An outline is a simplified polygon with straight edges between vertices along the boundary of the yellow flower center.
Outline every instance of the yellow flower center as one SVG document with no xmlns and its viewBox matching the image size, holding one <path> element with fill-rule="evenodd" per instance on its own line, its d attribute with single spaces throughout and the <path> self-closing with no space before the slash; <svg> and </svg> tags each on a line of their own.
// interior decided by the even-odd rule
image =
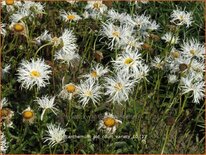
<svg viewBox="0 0 206 155">
<path fill-rule="evenodd" d="M 120 32 L 116 31 L 115 30 L 112 34 L 113 37 L 119 38 L 120 36 Z"/>
<path fill-rule="evenodd" d="M 124 62 L 127 66 L 128 65 L 132 64 L 134 60 L 131 58 L 126 58 Z"/>
<path fill-rule="evenodd" d="M 181 22 L 184 18 L 183 15 L 181 15 L 180 18 Z"/>
<path fill-rule="evenodd" d="M 105 126 L 107 127 L 111 127 L 115 126 L 116 122 L 116 120 L 115 119 L 111 117 L 108 117 L 103 120 Z"/>
<path fill-rule="evenodd" d="M 32 70 L 30 74 L 31 76 L 36 78 L 41 76 L 40 72 L 34 70 L 33 72 Z"/>
<path fill-rule="evenodd" d="M 99 10 L 99 9 L 101 5 L 101 4 L 97 2 L 98 3 L 94 3 L 93 6 L 94 9 Z"/>
<path fill-rule="evenodd" d="M 177 51 L 171 53 L 174 59 L 175 58 L 179 58 L 180 55 L 179 52 L 175 52 Z"/>
<path fill-rule="evenodd" d="M 135 43 L 131 41 L 127 44 L 131 47 L 135 47 Z"/>
<path fill-rule="evenodd" d="M 90 91 L 86 91 L 85 94 L 85 96 L 91 97 L 92 96 L 92 92 Z"/>
<path fill-rule="evenodd" d="M 13 5 L 14 4 L 14 0 L 7 0 L 5 1 L 7 5 Z"/>
<path fill-rule="evenodd" d="M 121 83 L 119 82 L 115 84 L 114 88 L 118 91 L 120 91 L 123 87 Z"/>
<path fill-rule="evenodd" d="M 97 77 L 97 72 L 96 71 L 92 71 L 91 74 L 92 77 L 95 78 Z"/>
<path fill-rule="evenodd" d="M 18 23 L 16 23 L 16 25 L 15 23 L 13 27 L 16 32 L 22 32 L 24 30 L 24 26 L 22 24 Z"/>
<path fill-rule="evenodd" d="M 75 15 L 68 15 L 67 18 L 69 20 L 74 20 L 75 19 Z"/>
<path fill-rule="evenodd" d="M 34 115 L 33 111 L 24 111 L 23 114 L 22 114 L 24 119 L 31 119 Z"/>
<path fill-rule="evenodd" d="M 68 93 L 72 93 L 75 92 L 76 88 L 73 84 L 70 84 L 66 86 L 66 89 Z"/>
<path fill-rule="evenodd" d="M 190 53 L 193 55 L 195 55 L 195 50 L 193 49 L 189 51 L 191 52 Z"/>
</svg>

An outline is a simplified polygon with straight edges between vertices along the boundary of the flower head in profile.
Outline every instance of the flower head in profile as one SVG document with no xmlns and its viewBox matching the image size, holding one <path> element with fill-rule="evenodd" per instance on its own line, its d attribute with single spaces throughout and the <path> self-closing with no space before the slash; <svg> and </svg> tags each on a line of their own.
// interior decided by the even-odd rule
<svg viewBox="0 0 206 155">
<path fill-rule="evenodd" d="M 171 18 L 170 22 L 171 22 L 177 25 L 187 25 L 188 28 L 192 23 L 192 13 L 185 11 L 185 10 L 183 11 L 179 9 L 176 10 L 173 10 L 172 15 L 171 13 Z"/>
<path fill-rule="evenodd" d="M 158 69 L 161 69 L 162 70 L 165 64 L 165 61 L 161 59 L 159 59 L 161 58 L 157 56 L 155 57 L 154 58 L 154 59 L 151 64 L 152 66 Z"/>
<path fill-rule="evenodd" d="M 88 103 L 90 100 L 96 107 L 96 105 L 100 100 L 101 96 L 100 95 L 102 94 L 100 90 L 102 88 L 98 85 L 94 83 L 96 82 L 93 80 L 88 79 L 88 80 L 83 81 L 82 80 L 78 86 L 78 90 L 79 90 L 78 94 L 80 98 L 80 103 L 82 103 L 82 106 L 85 107 Z"/>
<path fill-rule="evenodd" d="M 55 106 L 54 108 L 55 105 L 54 100 L 55 102 L 55 97 L 51 97 L 45 96 L 41 98 L 39 98 L 35 101 L 39 104 L 39 107 L 43 109 L 41 116 L 41 120 L 43 120 L 43 117 L 47 109 L 48 111 L 49 109 L 56 115 L 57 115 L 55 111 L 59 111 L 58 110 Z"/>
<path fill-rule="evenodd" d="M 148 81 L 147 78 L 148 74 L 150 70 L 149 66 L 145 64 L 144 64 L 140 65 L 140 66 L 137 72 L 134 73 L 134 78 L 138 81 L 142 79 L 146 79 L 144 80 Z"/>
<path fill-rule="evenodd" d="M 181 83 L 180 88 L 183 94 L 191 93 L 191 96 L 193 96 L 193 102 L 195 103 L 199 103 L 201 99 L 202 100 L 203 99 L 205 94 L 204 95 L 205 89 L 205 82 L 203 81 L 197 81 L 192 78 L 193 77 L 187 76 L 189 77 L 182 78 L 180 83 L 180 85 Z"/>
<path fill-rule="evenodd" d="M 28 107 L 22 112 L 23 122 L 30 123 L 28 124 L 33 124 L 35 118 L 35 114 L 34 111 L 29 107 L 31 106 Z"/>
<path fill-rule="evenodd" d="M 98 13 L 102 13 L 101 14 L 105 12 L 107 10 L 107 6 L 104 4 L 103 4 L 101 0 L 99 1 L 88 1 L 86 6 L 85 9 L 88 10 Z"/>
<path fill-rule="evenodd" d="M 118 120 L 114 115 L 107 112 L 104 114 L 104 117 L 101 121 L 100 119 L 98 130 L 102 129 L 106 131 L 107 134 L 114 134 L 116 130 L 118 125 L 122 123 L 122 121 Z"/>
<path fill-rule="evenodd" d="M 162 36 L 162 40 L 163 40 L 167 43 L 169 43 L 173 45 L 178 43 L 179 39 L 179 38 L 177 35 L 176 37 L 174 33 L 173 35 L 170 31 L 169 33 L 166 33 L 166 34 Z"/>
<path fill-rule="evenodd" d="M 45 139 L 44 143 L 45 142 L 49 141 L 49 145 L 52 147 L 58 144 L 64 143 L 67 138 L 66 134 L 64 133 L 66 133 L 66 129 L 61 128 L 60 125 L 49 124 L 48 126 L 47 124 L 47 132 L 46 130 L 47 136 L 43 138 Z"/>
<path fill-rule="evenodd" d="M 44 60 L 40 59 L 34 60 L 36 59 L 31 59 L 31 62 L 27 61 L 28 60 L 23 60 L 20 64 L 20 66 L 17 71 L 18 71 L 18 75 L 17 73 L 18 78 L 17 81 L 21 83 L 21 87 L 28 89 L 30 89 L 34 87 L 35 86 L 39 89 L 43 87 L 44 87 L 49 84 L 49 76 L 51 73 L 51 67 L 45 64 Z"/>
<path fill-rule="evenodd" d="M 5 107 L 8 106 L 9 102 L 8 102 L 7 98 L 3 98 L 0 103 L 0 116 L 2 119 L 3 125 L 9 127 L 13 128 L 13 124 L 12 119 L 14 115 L 14 111 L 13 111 L 9 108 Z"/>
<path fill-rule="evenodd" d="M 15 22 L 11 23 L 9 27 L 12 32 L 13 30 L 13 33 L 26 36 L 27 38 L 28 34 L 28 30 L 27 25 L 23 22 L 18 22 L 14 23 Z"/>
<path fill-rule="evenodd" d="M 39 46 L 42 42 L 47 41 L 48 41 L 48 42 L 52 40 L 51 34 L 49 34 L 49 31 L 45 30 L 41 35 L 36 38 L 35 39 L 35 40 Z"/>
<path fill-rule="evenodd" d="M 98 77 L 101 77 L 107 73 L 109 72 L 107 71 L 109 71 L 107 67 L 105 68 L 100 64 L 98 64 L 93 67 L 92 68 L 90 73 L 83 76 L 84 77 L 89 78 L 87 79 L 96 80 L 100 78 Z"/>
<path fill-rule="evenodd" d="M 6 24 L 4 23 L 0 23 L 1 24 L 0 35 L 1 33 L 4 37 L 6 35 L 6 31 L 5 28 Z"/>
<path fill-rule="evenodd" d="M 78 53 L 71 53 L 73 52 L 69 53 L 62 51 L 57 52 L 54 56 L 55 58 L 55 60 L 59 60 L 63 63 L 65 63 L 69 66 L 73 66 L 71 67 L 76 66 L 77 66 L 78 62 L 79 62 L 80 56 Z"/>
<path fill-rule="evenodd" d="M 73 96 L 77 94 L 78 92 L 77 86 L 75 84 L 71 83 L 67 84 L 63 84 L 62 89 L 59 95 L 61 98 L 71 100 Z"/>
<path fill-rule="evenodd" d="M 73 32 L 67 29 L 65 29 L 62 35 L 63 36 L 57 37 L 56 36 L 51 38 L 50 41 L 53 45 L 55 47 L 58 49 L 57 53 L 69 54 L 73 54 L 77 51 L 77 47 L 76 42 L 77 39 L 73 33 Z"/>
<path fill-rule="evenodd" d="M 71 12 L 73 11 L 67 12 L 65 10 L 61 10 L 60 13 L 60 15 L 64 21 L 68 22 L 77 21 L 81 19 L 81 18 L 79 15 L 78 16 L 76 12 Z"/>
</svg>

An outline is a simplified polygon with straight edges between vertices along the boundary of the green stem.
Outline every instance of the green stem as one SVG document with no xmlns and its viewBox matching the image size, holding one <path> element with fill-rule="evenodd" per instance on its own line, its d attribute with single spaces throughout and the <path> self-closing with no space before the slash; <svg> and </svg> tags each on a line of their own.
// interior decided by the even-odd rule
<svg viewBox="0 0 206 155">
<path fill-rule="evenodd" d="M 49 43 L 42 45 L 36 52 L 34 56 L 35 59 L 37 55 L 40 50 L 45 47 L 49 45 L 53 45 L 52 44 L 50 41 Z"/>
<path fill-rule="evenodd" d="M 163 154 L 165 149 L 166 144 L 168 140 L 169 134 L 169 128 L 167 126 L 166 137 L 161 151 L 161 154 Z"/>
</svg>

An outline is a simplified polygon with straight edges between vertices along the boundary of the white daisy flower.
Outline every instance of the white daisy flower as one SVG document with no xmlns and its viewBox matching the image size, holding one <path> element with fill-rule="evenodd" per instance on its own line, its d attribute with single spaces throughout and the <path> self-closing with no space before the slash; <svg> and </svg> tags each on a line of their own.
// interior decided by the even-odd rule
<svg viewBox="0 0 206 155">
<path fill-rule="evenodd" d="M 41 108 L 43 109 L 41 116 L 41 120 L 43 120 L 44 112 L 45 114 L 46 110 L 50 109 L 55 115 L 57 115 L 55 111 L 55 110 L 58 111 L 58 109 L 54 107 L 55 105 L 54 100 L 55 102 L 55 97 L 51 97 L 45 96 L 41 98 L 39 98 L 36 100 L 40 107 Z"/>
<path fill-rule="evenodd" d="M 79 87 L 77 87 L 79 91 L 78 94 L 80 98 L 80 103 L 82 103 L 82 106 L 85 107 L 88 103 L 89 101 L 93 101 L 92 102 L 96 107 L 96 105 L 100 100 L 101 96 L 99 96 L 103 93 L 100 92 L 101 88 L 99 85 L 95 84 L 95 81 L 91 80 L 87 80 L 85 81 L 80 81 L 80 85 L 77 86 Z"/>
<path fill-rule="evenodd" d="M 3 124 L 5 126 L 13 128 L 13 124 L 12 120 L 11 120 L 14 115 L 14 111 L 13 111 L 9 108 L 4 107 L 7 106 L 9 104 L 7 98 L 3 98 L 0 103 L 0 111 Z"/>
<path fill-rule="evenodd" d="M 107 14 L 108 19 L 109 17 L 108 21 L 111 22 L 120 21 L 123 17 L 124 19 L 124 15 L 125 17 L 126 13 L 121 13 L 121 14 L 114 10 L 115 9 L 110 9 Z"/>
<path fill-rule="evenodd" d="M 29 89 L 33 88 L 36 84 L 38 90 L 39 89 L 42 87 L 45 87 L 48 83 L 49 85 L 49 76 L 51 73 L 51 67 L 45 64 L 44 60 L 38 59 L 37 60 L 31 59 L 31 62 L 27 61 L 28 60 L 23 60 L 20 64 L 20 66 L 17 71 L 18 71 L 18 75 L 17 73 L 18 78 L 17 81 L 21 83 L 21 87 L 28 89 Z"/>
<path fill-rule="evenodd" d="M 77 38 L 75 36 L 72 31 L 66 30 L 65 29 L 62 35 L 59 39 L 63 40 L 62 41 L 63 47 L 59 50 L 65 53 L 73 53 L 77 51 L 77 47 L 76 42 Z"/>
<path fill-rule="evenodd" d="M 2 97 L 0 104 L 1 102 L 0 107 L 1 109 L 6 106 L 8 105 L 8 99 L 4 97 L 3 99 Z"/>
<path fill-rule="evenodd" d="M 8 148 L 8 144 L 6 140 L 6 138 L 4 134 L 4 133 L 1 132 L 1 140 L 0 145 L 1 151 L 0 152 L 2 153 L 6 153 L 6 152 Z"/>
<path fill-rule="evenodd" d="M 68 22 L 77 21 L 81 19 L 81 17 L 79 15 L 78 16 L 76 12 L 71 12 L 73 11 L 66 12 L 65 10 L 61 10 L 60 12 L 60 16 L 62 17 L 64 21 Z"/>
<path fill-rule="evenodd" d="M 22 112 L 23 122 L 30 123 L 28 124 L 33 124 L 35 118 L 35 114 L 34 111 L 29 107 L 31 106 L 28 107 Z"/>
<path fill-rule="evenodd" d="M 194 59 L 192 62 L 191 64 L 190 62 L 189 69 L 190 72 L 188 73 L 192 75 L 191 76 L 196 80 L 199 81 L 204 80 L 205 67 L 205 63 L 202 59 L 202 61 L 198 61 Z"/>
<path fill-rule="evenodd" d="M 7 25 L 4 23 L 0 23 L 1 25 L 0 34 L 2 34 L 5 38 L 6 33 L 5 26 Z"/>
<path fill-rule="evenodd" d="M 15 6 L 16 7 L 18 8 L 22 6 L 22 2 L 21 1 L 11 0 L 4 0 L 0 3 L 2 3 L 2 7 L 6 7 L 7 12 L 11 12 L 15 10 Z"/>
<path fill-rule="evenodd" d="M 23 8 L 29 11 L 31 11 L 32 15 L 33 17 L 34 15 L 35 14 L 39 14 L 44 13 L 44 7 L 46 7 L 39 2 L 27 1 L 25 1 L 24 5 L 23 3 Z"/>
<path fill-rule="evenodd" d="M 203 81 L 194 81 L 194 79 L 190 77 L 185 77 L 187 78 L 181 78 L 181 83 L 180 88 L 183 94 L 188 94 L 186 93 L 192 92 L 193 100 L 194 103 L 199 103 L 201 99 L 202 100 L 204 98 L 205 92 L 204 94 L 205 90 L 205 82 Z"/>
<path fill-rule="evenodd" d="M 38 44 L 41 44 L 42 41 L 51 41 L 52 39 L 51 34 L 48 34 L 50 33 L 46 30 L 45 29 L 44 33 L 43 33 L 39 36 L 36 38 L 35 37 L 35 42 L 36 40 Z"/>
<path fill-rule="evenodd" d="M 62 90 L 59 95 L 61 98 L 71 100 L 73 96 L 77 94 L 78 90 L 76 85 L 72 83 L 68 83 L 70 84 L 63 85 L 63 86 Z"/>
<path fill-rule="evenodd" d="M 55 54 L 54 56 L 55 60 L 60 60 L 64 63 L 67 63 L 68 66 L 75 66 L 75 64 L 79 61 L 80 57 L 79 54 L 75 53 L 68 53 L 61 51 L 56 53 Z"/>
<path fill-rule="evenodd" d="M 44 143 L 45 142 L 49 141 L 49 145 L 52 147 L 58 144 L 64 143 L 67 138 L 66 134 L 64 133 L 66 133 L 66 129 L 61 128 L 60 125 L 49 124 L 50 125 L 47 125 L 48 130 L 45 132 L 47 132 L 47 136 L 43 138 L 45 139 Z"/>
<path fill-rule="evenodd" d="M 150 17 L 149 16 L 145 16 L 144 14 L 140 15 L 136 15 L 134 19 L 135 25 L 133 25 L 140 29 L 146 30 L 148 27 L 148 25 L 152 24 L 150 22 Z"/>
<path fill-rule="evenodd" d="M 13 22 L 9 25 L 10 31 L 11 29 L 14 33 L 26 36 L 27 38 L 28 34 L 28 29 L 25 23 L 23 22 L 19 22 L 15 23 Z"/>
<path fill-rule="evenodd" d="M 129 98 L 129 94 L 133 88 L 135 84 L 136 81 L 134 80 L 130 80 L 131 78 L 131 76 L 124 73 L 119 72 L 114 79 L 113 77 L 109 78 L 107 77 L 105 78 L 106 82 L 104 85 L 104 86 L 106 90 L 106 95 L 109 95 L 110 99 L 109 101 L 116 102 L 120 104 L 121 104 L 121 102 L 127 101 Z"/>
<path fill-rule="evenodd" d="M 147 29 L 151 31 L 158 30 L 160 26 L 158 26 L 160 25 L 155 22 L 157 21 L 150 21 L 150 23 L 148 25 Z"/>
<path fill-rule="evenodd" d="M 171 51 L 170 50 L 170 54 L 169 59 L 176 60 L 181 57 L 181 52 L 175 48 L 173 47 Z"/>
<path fill-rule="evenodd" d="M 168 83 L 172 83 L 172 84 L 178 81 L 178 79 L 177 75 L 173 74 L 169 74 L 168 77 Z"/>
<path fill-rule="evenodd" d="M 192 39 L 185 42 L 183 44 L 181 47 L 182 47 L 182 54 L 187 57 L 190 58 L 194 57 L 194 56 L 198 58 L 204 58 L 205 50 L 205 49 L 204 45 L 199 43 L 198 41 L 193 38 Z"/>
<path fill-rule="evenodd" d="M 11 6 L 15 4 L 15 0 L 4 0 L 0 3 L 2 3 L 2 6 L 9 5 L 7 6 Z"/>
<path fill-rule="evenodd" d="M 122 16 L 123 17 L 119 19 L 120 23 L 123 24 L 127 24 L 131 26 L 134 26 L 135 23 L 133 19 L 129 14 L 124 14 L 123 12 Z"/>
<path fill-rule="evenodd" d="M 172 15 L 171 13 L 171 18 L 170 22 L 171 22 L 177 25 L 182 25 L 186 24 L 188 28 L 192 23 L 192 13 L 190 12 L 186 12 L 184 8 L 184 11 L 182 11 L 177 8 L 177 10 L 173 10 Z"/>
<path fill-rule="evenodd" d="M 89 12 L 89 17 L 90 17 L 95 20 L 102 20 L 102 14 L 98 13 L 100 12 L 93 11 L 91 12 Z"/>
<path fill-rule="evenodd" d="M 161 37 L 162 39 L 163 40 L 167 43 L 169 43 L 173 45 L 178 43 L 179 39 L 179 37 L 178 36 L 174 36 L 176 35 L 171 33 L 171 32 L 169 32 L 167 33 Z"/>
<path fill-rule="evenodd" d="M 144 79 L 147 81 L 148 81 L 147 78 L 149 70 L 150 72 L 149 66 L 145 65 L 140 65 L 138 71 L 137 70 L 134 74 L 135 79 L 139 80 Z"/>
<path fill-rule="evenodd" d="M 79 1 L 77 0 L 66 0 L 66 2 L 71 3 L 69 4 L 73 5 Z"/>
<path fill-rule="evenodd" d="M 35 14 L 40 14 L 44 13 L 45 4 L 43 4 L 39 2 L 34 2 L 36 3 L 32 6 L 32 10 L 33 9 Z"/>
<path fill-rule="evenodd" d="M 129 25 L 124 25 L 116 26 L 112 23 L 103 23 L 103 28 L 102 26 L 101 34 L 106 37 L 110 40 L 109 46 L 112 50 L 114 47 L 114 46 L 119 44 L 121 38 L 125 38 L 131 36 L 133 32 L 133 31 L 132 27 L 128 26 Z"/>
<path fill-rule="evenodd" d="M 132 36 L 128 37 L 126 37 L 121 39 L 119 45 L 119 46 L 125 50 L 130 50 L 131 51 L 132 50 L 137 51 L 135 50 L 141 49 L 141 47 L 144 43 L 139 41 L 139 38 Z"/>
<path fill-rule="evenodd" d="M 28 10 L 22 7 L 22 8 L 18 10 L 13 14 L 10 16 L 10 21 L 14 23 L 20 22 L 19 21 L 24 19 L 25 18 L 30 17 L 31 11 Z"/>
<path fill-rule="evenodd" d="M 2 78 L 4 78 L 7 73 L 8 75 L 10 68 L 11 70 L 11 65 L 6 64 L 4 67 L 3 69 L 2 67 Z"/>
<path fill-rule="evenodd" d="M 138 51 L 134 52 L 128 50 L 126 51 L 122 54 L 118 56 L 116 60 L 112 61 L 114 66 L 117 71 L 121 71 L 126 73 L 127 74 L 132 73 L 130 72 L 134 73 L 138 71 L 139 70 L 139 66 L 141 66 L 142 65 L 141 56 Z"/>
<path fill-rule="evenodd" d="M 121 122 L 123 121 L 118 120 L 114 115 L 107 112 L 104 114 L 104 117 L 101 121 L 100 119 L 98 130 L 102 129 L 106 131 L 107 134 L 114 134 L 116 130 L 118 125 L 123 123 Z"/>
<path fill-rule="evenodd" d="M 91 10 L 96 12 L 99 13 L 103 14 L 107 9 L 107 6 L 106 5 L 101 2 L 103 1 L 87 1 L 87 4 L 85 8 L 87 10 Z"/>
<path fill-rule="evenodd" d="M 88 11 L 84 11 L 84 13 L 82 15 L 84 19 L 88 19 L 90 16 L 90 15 Z"/>
<path fill-rule="evenodd" d="M 190 65 L 190 68 L 193 72 L 198 73 L 199 72 L 200 73 L 204 73 L 205 71 L 205 65 L 204 60 L 199 61 L 194 59 Z"/>
<path fill-rule="evenodd" d="M 92 79 L 95 80 L 96 80 L 100 77 L 104 75 L 109 72 L 108 68 L 106 67 L 105 69 L 101 64 L 97 64 L 97 65 L 94 66 L 96 67 L 92 67 L 92 69 L 90 73 L 83 76 L 84 77 L 88 78 L 92 80 Z"/>
<path fill-rule="evenodd" d="M 186 72 L 189 68 L 190 70 L 190 68 L 192 61 L 191 63 L 192 60 L 187 58 L 183 56 L 179 57 L 175 62 L 176 62 L 176 66 L 178 66 L 179 67 L 179 71 L 184 72 Z"/>
<path fill-rule="evenodd" d="M 160 58 L 156 56 L 155 58 L 154 56 L 154 59 L 151 64 L 151 66 L 152 66 L 158 69 L 163 69 L 164 65 L 165 65 L 165 61 L 161 60 Z"/>
</svg>

